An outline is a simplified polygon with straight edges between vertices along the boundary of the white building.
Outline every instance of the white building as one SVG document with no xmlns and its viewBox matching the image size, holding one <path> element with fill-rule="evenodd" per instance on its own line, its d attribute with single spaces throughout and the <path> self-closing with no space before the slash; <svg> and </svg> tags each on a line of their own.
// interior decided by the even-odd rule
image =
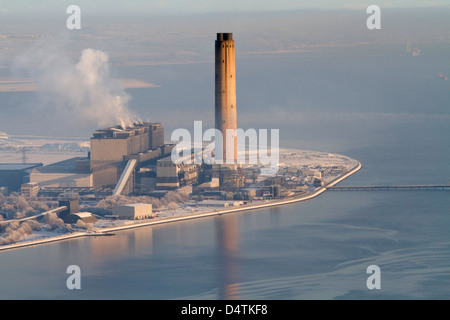
<svg viewBox="0 0 450 320">
<path fill-rule="evenodd" d="M 134 220 L 139 220 L 146 219 L 154 217 L 152 209 L 152 204 L 136 203 L 138 204 L 130 204 L 117 206 L 113 208 L 113 215 L 118 216 L 119 219 Z"/>
</svg>

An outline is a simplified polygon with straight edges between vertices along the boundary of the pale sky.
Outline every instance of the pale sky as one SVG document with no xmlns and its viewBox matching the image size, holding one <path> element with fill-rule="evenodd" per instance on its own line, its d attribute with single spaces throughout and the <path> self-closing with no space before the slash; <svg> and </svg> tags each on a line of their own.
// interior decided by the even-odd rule
<svg viewBox="0 0 450 320">
<path fill-rule="evenodd" d="M 155 13 L 198 13 L 213 12 L 236 11 L 271 11 L 282 10 L 315 9 L 331 10 L 338 9 L 363 9 L 372 4 L 376 4 L 382 8 L 402 7 L 400 8 L 423 7 L 450 7 L 450 0 L 377 0 L 373 1 L 353 0 L 317 0 L 313 1 L 309 0 L 189 0 L 110 0 L 42 0 L 38 1 L 32 0 L 0 0 L 0 14 L 18 14 L 22 13 L 26 14 L 33 13 L 37 15 L 48 14 L 59 12 L 63 9 L 72 4 L 78 5 L 83 11 L 96 14 Z"/>
</svg>

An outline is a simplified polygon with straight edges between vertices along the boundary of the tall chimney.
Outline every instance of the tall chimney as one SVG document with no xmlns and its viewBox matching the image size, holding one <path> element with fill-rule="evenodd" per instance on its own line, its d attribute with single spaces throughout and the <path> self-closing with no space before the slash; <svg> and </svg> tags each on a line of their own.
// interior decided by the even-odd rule
<svg viewBox="0 0 450 320">
<path fill-rule="evenodd" d="M 223 160 L 225 164 L 227 159 L 232 159 L 236 164 L 237 154 L 237 138 L 235 134 L 237 129 L 236 100 L 235 60 L 235 44 L 231 33 L 218 33 L 215 43 L 215 128 L 223 133 Z M 227 129 L 234 130 L 232 141 L 226 141 Z"/>
</svg>

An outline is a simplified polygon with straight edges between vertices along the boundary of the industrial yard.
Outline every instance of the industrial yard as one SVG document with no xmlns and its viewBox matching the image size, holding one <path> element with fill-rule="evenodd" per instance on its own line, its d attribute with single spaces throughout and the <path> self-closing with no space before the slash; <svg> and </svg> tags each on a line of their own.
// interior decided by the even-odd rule
<svg viewBox="0 0 450 320">
<path fill-rule="evenodd" d="M 309 199 L 320 194 L 324 190 L 323 186 L 340 178 L 358 168 L 359 163 L 355 160 L 342 155 L 303 150 L 283 149 L 280 153 L 280 169 L 277 175 L 269 176 L 258 175 L 246 184 L 245 188 L 233 194 L 228 191 L 224 192 L 217 187 L 196 189 L 191 187 L 173 191 L 161 191 L 155 193 L 151 196 L 133 195 L 128 196 L 116 195 L 105 195 L 102 199 L 84 196 L 77 196 L 78 206 L 75 210 L 80 220 L 56 222 L 56 216 L 51 219 L 40 219 L 28 232 L 24 232 L 13 241 L 2 246 L 2 250 L 56 241 L 60 241 L 82 236 L 94 236 L 109 235 L 115 231 L 183 220 L 237 212 Z M 140 216 L 120 215 L 120 211 L 125 207 L 145 207 L 146 212 Z M 28 199 L 29 202 L 42 202 L 55 207 L 64 203 L 58 202 L 56 198 L 40 196 Z M 74 196 L 73 189 L 67 187 L 63 196 Z M 87 215 L 86 210 L 90 210 L 89 215 L 95 219 L 90 221 L 86 219 Z M 1 208 L 5 209 L 8 197 L 3 197 L 4 201 Z M 275 183 L 282 183 L 279 190 L 274 187 Z M 254 172 L 253 166 L 249 166 L 245 169 Z M 174 193 L 184 195 L 175 198 Z M 246 197 L 242 198 L 243 194 L 251 195 Z M 61 156 L 65 152 L 60 150 Z"/>
</svg>

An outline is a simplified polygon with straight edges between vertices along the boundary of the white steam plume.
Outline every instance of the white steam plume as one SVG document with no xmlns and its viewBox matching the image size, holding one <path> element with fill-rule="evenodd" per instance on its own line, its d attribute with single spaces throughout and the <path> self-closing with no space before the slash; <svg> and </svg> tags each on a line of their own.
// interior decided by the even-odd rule
<svg viewBox="0 0 450 320">
<path fill-rule="evenodd" d="M 130 112 L 127 107 L 130 97 L 124 90 L 119 81 L 113 79 L 110 74 L 108 55 L 100 50 L 88 49 L 82 50 L 78 63 L 70 60 L 59 47 L 41 46 L 18 57 L 15 62 L 15 70 L 24 70 L 37 81 L 37 85 L 43 99 L 40 106 L 43 112 L 51 114 L 52 108 L 68 121 L 74 120 L 83 121 L 83 124 L 89 124 L 101 127 L 119 124 L 123 127 L 130 126 L 137 120 Z"/>
</svg>

